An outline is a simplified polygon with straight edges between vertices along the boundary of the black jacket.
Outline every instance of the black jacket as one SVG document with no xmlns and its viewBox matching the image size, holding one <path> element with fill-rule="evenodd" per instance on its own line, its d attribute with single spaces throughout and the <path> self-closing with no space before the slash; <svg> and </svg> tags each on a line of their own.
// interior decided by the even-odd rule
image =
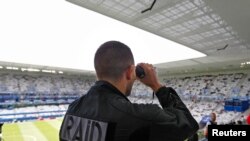
<svg viewBox="0 0 250 141">
<path fill-rule="evenodd" d="M 112 141 L 178 141 L 182 141 L 195 134 L 198 129 L 198 124 L 173 88 L 161 87 L 156 93 L 162 108 L 155 104 L 139 104 L 131 103 L 127 97 L 122 94 L 119 90 L 109 83 L 105 81 L 97 81 L 94 86 L 92 86 L 88 93 L 72 103 L 71 103 L 65 116 L 72 116 L 72 121 L 65 117 L 60 131 L 60 141 L 66 141 L 73 140 L 73 135 L 75 140 L 86 140 L 78 138 L 85 138 L 86 134 L 81 134 L 83 129 L 79 132 L 81 126 L 85 126 L 86 125 L 75 121 L 73 117 L 80 117 L 86 119 L 101 121 L 109 123 L 108 136 L 105 140 Z M 80 127 L 76 127 L 69 132 L 65 131 L 76 125 Z M 65 134 L 71 138 L 69 139 L 64 138 Z M 89 122 L 87 126 L 91 126 Z M 90 133 L 87 129 L 86 133 Z M 99 124 L 97 128 L 100 128 Z"/>
</svg>

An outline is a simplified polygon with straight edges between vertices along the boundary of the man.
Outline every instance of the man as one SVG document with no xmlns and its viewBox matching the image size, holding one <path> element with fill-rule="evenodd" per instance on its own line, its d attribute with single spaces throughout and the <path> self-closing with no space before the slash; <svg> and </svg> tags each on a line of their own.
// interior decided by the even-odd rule
<svg viewBox="0 0 250 141">
<path fill-rule="evenodd" d="M 94 64 L 98 81 L 90 89 L 87 94 L 70 104 L 70 105 L 64 119 L 60 132 L 60 140 L 63 141 L 75 140 L 80 141 L 89 141 L 102 140 L 103 134 L 106 133 L 105 140 L 110 141 L 182 141 L 195 134 L 198 129 L 198 125 L 197 123 L 181 100 L 173 89 L 163 86 L 158 79 L 154 67 L 150 64 L 142 63 L 138 64 L 143 68 L 146 74 L 144 78 L 140 79 L 141 82 L 152 89 L 158 98 L 162 108 L 154 104 L 135 104 L 130 102 L 127 96 L 129 96 L 134 82 L 137 78 L 135 72 L 135 68 L 133 54 L 128 46 L 118 41 L 108 41 L 99 47 L 95 54 L 94 60 Z"/>
<path fill-rule="evenodd" d="M 211 114 L 210 112 L 210 118 L 206 125 L 204 129 L 204 135 L 207 139 L 208 137 L 208 125 L 217 125 L 216 118 L 216 113 L 212 112 Z"/>
</svg>

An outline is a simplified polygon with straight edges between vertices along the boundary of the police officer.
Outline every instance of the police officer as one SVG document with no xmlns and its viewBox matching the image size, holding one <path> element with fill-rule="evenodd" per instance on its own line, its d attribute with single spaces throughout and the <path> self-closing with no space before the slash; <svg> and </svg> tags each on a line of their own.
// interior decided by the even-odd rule
<svg viewBox="0 0 250 141">
<path fill-rule="evenodd" d="M 158 79 L 154 68 L 151 64 L 143 63 L 137 64 L 145 70 L 145 77 L 141 79 L 136 77 L 134 60 L 132 52 L 128 46 L 118 41 L 108 41 L 101 45 L 96 51 L 94 59 L 94 64 L 97 77 L 97 81 L 86 94 L 72 103 L 70 105 L 63 121 L 60 132 L 60 140 L 63 141 L 77 140 L 82 141 L 100 141 L 104 140 L 111 141 L 164 141 L 182 141 L 195 134 L 198 129 L 198 124 L 192 116 L 187 108 L 177 94 L 175 90 L 170 87 L 165 86 L 160 83 Z M 162 107 L 155 104 L 139 104 L 131 103 L 127 97 L 130 95 L 133 84 L 136 79 L 140 80 L 144 84 L 152 89 L 156 95 Z"/>
</svg>

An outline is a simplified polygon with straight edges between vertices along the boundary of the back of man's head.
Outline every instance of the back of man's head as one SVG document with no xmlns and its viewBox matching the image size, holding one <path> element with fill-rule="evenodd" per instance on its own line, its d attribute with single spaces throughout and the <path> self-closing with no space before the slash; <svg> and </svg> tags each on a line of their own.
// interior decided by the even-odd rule
<svg viewBox="0 0 250 141">
<path fill-rule="evenodd" d="M 129 47 L 126 45 L 118 41 L 109 41 L 107 42 L 106 42 L 99 47 L 95 54 L 94 60 L 94 64 L 98 79 L 109 79 L 115 81 L 119 80 L 121 77 L 123 73 L 130 65 L 134 64 L 134 60 L 133 55 Z"/>
</svg>

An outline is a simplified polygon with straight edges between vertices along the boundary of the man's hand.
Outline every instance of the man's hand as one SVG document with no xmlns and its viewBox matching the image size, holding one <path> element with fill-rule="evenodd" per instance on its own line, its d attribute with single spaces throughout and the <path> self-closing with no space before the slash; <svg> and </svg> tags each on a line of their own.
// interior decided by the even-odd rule
<svg viewBox="0 0 250 141">
<path fill-rule="evenodd" d="M 159 81 L 157 76 L 156 71 L 152 64 L 144 63 L 138 63 L 140 64 L 136 64 L 140 66 L 144 69 L 145 75 L 145 77 L 141 79 L 140 78 L 136 78 L 139 80 L 144 84 L 148 86 L 153 89 L 154 92 L 156 92 L 159 88 L 163 86 Z"/>
</svg>

